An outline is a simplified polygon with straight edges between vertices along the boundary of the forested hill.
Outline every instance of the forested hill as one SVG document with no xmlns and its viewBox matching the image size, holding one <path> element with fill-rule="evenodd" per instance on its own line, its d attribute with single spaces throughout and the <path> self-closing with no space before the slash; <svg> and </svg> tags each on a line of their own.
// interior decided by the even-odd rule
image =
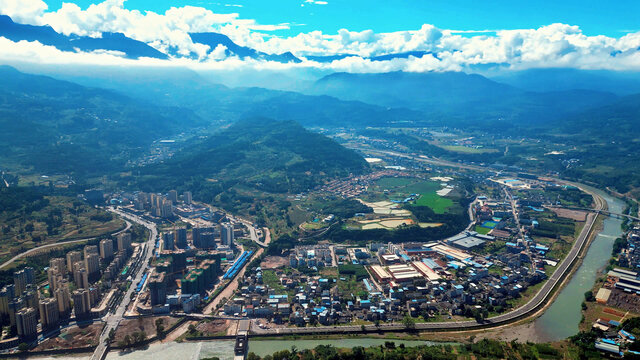
<svg viewBox="0 0 640 360">
<path fill-rule="evenodd" d="M 154 105 L 106 90 L 86 87 L 48 77 L 22 73 L 9 66 L 0 66 L 0 150 L 0 164 L 9 164 L 18 168 L 33 168 L 37 171 L 47 173 L 71 173 L 79 177 L 86 175 L 103 175 L 111 171 L 120 171 L 127 161 L 146 150 L 153 141 L 206 123 L 189 110 Z"/>
<path fill-rule="evenodd" d="M 175 155 L 171 160 L 141 169 L 140 175 L 135 181 L 144 189 L 175 189 L 189 188 L 196 192 L 200 191 L 201 198 L 211 197 L 224 189 L 239 183 L 254 188 L 270 192 L 297 192 L 307 190 L 331 178 L 363 173 L 368 171 L 368 166 L 365 160 L 356 153 L 343 147 L 334 141 L 322 135 L 308 131 L 294 121 L 278 121 L 260 118 L 236 122 L 228 128 L 206 139 L 200 144 L 189 148 Z"/>
</svg>

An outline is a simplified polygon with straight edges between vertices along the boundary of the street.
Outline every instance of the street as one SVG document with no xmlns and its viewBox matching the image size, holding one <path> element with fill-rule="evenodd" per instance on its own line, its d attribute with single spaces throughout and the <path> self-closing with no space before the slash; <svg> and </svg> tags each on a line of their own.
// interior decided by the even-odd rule
<svg viewBox="0 0 640 360">
<path fill-rule="evenodd" d="M 99 342 L 91 358 L 93 360 L 102 360 L 106 355 L 108 349 L 107 342 L 108 336 L 111 329 L 115 330 L 118 326 L 123 317 L 126 310 L 131 300 L 131 295 L 135 289 L 135 284 L 141 281 L 143 274 L 147 271 L 149 262 L 153 254 L 153 248 L 158 234 L 155 224 L 147 222 L 138 217 L 121 211 L 117 209 L 110 209 L 109 210 L 130 221 L 146 227 L 149 231 L 149 238 L 146 243 L 146 249 L 145 253 L 141 255 L 144 259 L 140 268 L 133 278 L 132 282 L 127 291 L 122 298 L 121 302 L 116 309 L 115 313 L 109 312 L 103 319 L 106 324 L 100 336 Z"/>
</svg>

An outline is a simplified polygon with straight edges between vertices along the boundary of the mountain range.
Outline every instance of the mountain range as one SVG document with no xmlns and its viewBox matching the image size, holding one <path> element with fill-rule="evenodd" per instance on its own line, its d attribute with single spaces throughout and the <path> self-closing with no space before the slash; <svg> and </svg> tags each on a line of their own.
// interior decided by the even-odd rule
<svg viewBox="0 0 640 360">
<path fill-rule="evenodd" d="M 0 86 L 0 144 L 0 161 L 21 168 L 33 167 L 42 172 L 88 174 L 121 168 L 131 159 L 144 152 L 153 141 L 193 128 L 206 125 L 204 121 L 188 109 L 155 105 L 128 97 L 110 90 L 90 88 L 44 76 L 25 74 L 7 66 L 0 66 L 0 76 L 3 80 Z"/>
<path fill-rule="evenodd" d="M 121 33 L 103 32 L 100 37 L 94 37 L 59 34 L 51 27 L 46 25 L 40 26 L 15 23 L 8 15 L 0 15 L 0 35 L 15 42 L 24 40 L 29 41 L 37 41 L 45 45 L 53 46 L 62 51 L 82 51 L 89 52 L 98 50 L 107 51 L 116 51 L 128 58 L 137 59 L 143 57 L 162 59 L 167 59 L 171 57 L 184 57 L 174 48 L 169 48 L 165 54 L 146 43 L 130 38 Z M 192 42 L 209 46 L 208 55 L 220 45 L 225 46 L 225 56 L 233 56 L 243 59 L 247 58 L 284 63 L 299 63 L 303 60 L 290 52 L 278 54 L 270 54 L 237 44 L 224 34 L 212 32 L 189 33 Z M 386 54 L 363 58 L 375 61 L 390 60 L 396 58 L 405 58 L 412 56 L 420 58 L 431 52 L 417 51 L 392 54 Z M 353 54 L 340 54 L 342 55 L 319 56 L 305 56 L 306 59 L 322 63 L 326 63 L 357 55 Z M 191 53 L 186 57 L 197 58 L 196 54 Z"/>
<path fill-rule="evenodd" d="M 4 37 L 15 42 L 20 41 L 37 41 L 45 45 L 53 46 L 62 51 L 74 51 L 79 50 L 87 52 L 99 50 L 112 51 L 116 51 L 123 54 L 128 58 L 136 59 L 141 57 L 145 57 L 161 59 L 168 59 L 167 55 L 153 48 L 146 43 L 129 38 L 123 34 L 106 32 L 102 33 L 100 37 L 74 36 L 68 36 L 57 33 L 54 29 L 49 26 L 38 26 L 14 23 L 9 16 L 4 15 L 0 15 L 0 36 Z"/>
<path fill-rule="evenodd" d="M 329 95 L 343 100 L 358 101 L 390 107 L 411 109 L 430 115 L 438 114 L 450 116 L 464 122 L 482 120 L 508 122 L 512 125 L 518 125 L 525 122 L 533 122 L 537 123 L 557 120 L 577 111 L 609 104 L 617 99 L 617 95 L 607 92 L 592 90 L 572 89 L 560 91 L 539 92 L 523 90 L 513 86 L 497 82 L 478 74 L 468 74 L 461 72 L 436 72 L 420 73 L 393 72 L 364 74 L 348 73 L 336 73 L 320 78 L 306 93 Z"/>
</svg>

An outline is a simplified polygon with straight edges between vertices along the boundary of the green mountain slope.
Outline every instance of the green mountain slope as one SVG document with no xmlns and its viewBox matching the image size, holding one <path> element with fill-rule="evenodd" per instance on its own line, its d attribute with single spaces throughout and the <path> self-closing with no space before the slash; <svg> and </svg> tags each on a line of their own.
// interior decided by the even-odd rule
<svg viewBox="0 0 640 360">
<path fill-rule="evenodd" d="M 315 95 L 322 94 L 336 97 L 345 100 L 360 101 L 376 105 L 415 110 L 430 116 L 446 115 L 457 124 L 474 125 L 480 121 L 485 122 L 480 126 L 516 126 L 521 123 L 552 121 L 586 109 L 611 103 L 616 100 L 616 96 L 606 92 L 583 90 L 572 90 L 540 93 L 521 90 L 512 86 L 496 82 L 477 74 L 468 74 L 461 72 L 437 72 L 421 73 L 391 72 L 365 74 L 335 73 L 318 80 L 308 92 Z"/>
<path fill-rule="evenodd" d="M 135 179 L 142 188 L 149 189 L 191 188 L 203 192 L 214 192 L 237 184 L 241 184 L 269 192 L 303 191 L 322 183 L 328 178 L 365 173 L 369 167 L 362 157 L 325 136 L 308 131 L 296 122 L 290 121 L 278 121 L 260 118 L 240 121 L 219 133 L 208 138 L 198 145 L 182 151 L 165 163 L 148 166 L 140 170 L 140 176 Z"/>
<path fill-rule="evenodd" d="M 172 107 L 159 107 L 106 90 L 84 87 L 79 85 L 42 76 L 24 74 L 10 67 L 2 66 L 0 72 L 0 126 L 0 163 L 9 167 L 25 168 L 34 167 L 37 171 L 55 173 L 73 173 L 79 176 L 90 174 L 104 174 L 107 170 L 121 168 L 126 162 L 146 149 L 153 141 L 205 123 L 191 111 Z"/>
</svg>

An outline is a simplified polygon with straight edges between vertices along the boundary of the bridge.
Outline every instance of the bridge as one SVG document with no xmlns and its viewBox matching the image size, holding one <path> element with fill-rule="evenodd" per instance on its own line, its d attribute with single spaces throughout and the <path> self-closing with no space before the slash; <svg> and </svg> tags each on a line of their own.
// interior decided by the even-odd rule
<svg viewBox="0 0 640 360">
<path fill-rule="evenodd" d="M 582 207 L 568 206 L 549 206 L 549 208 L 561 208 L 571 210 L 586 211 L 604 215 L 617 218 L 622 219 L 626 218 L 635 221 L 640 221 L 640 217 L 636 217 L 628 214 L 622 214 L 603 209 L 586 208 Z"/>
<path fill-rule="evenodd" d="M 250 326 L 250 320 L 244 319 L 239 321 L 236 333 L 236 339 L 234 349 L 234 360 L 245 360 L 248 350 L 248 343 L 249 339 L 248 335 Z"/>
</svg>

